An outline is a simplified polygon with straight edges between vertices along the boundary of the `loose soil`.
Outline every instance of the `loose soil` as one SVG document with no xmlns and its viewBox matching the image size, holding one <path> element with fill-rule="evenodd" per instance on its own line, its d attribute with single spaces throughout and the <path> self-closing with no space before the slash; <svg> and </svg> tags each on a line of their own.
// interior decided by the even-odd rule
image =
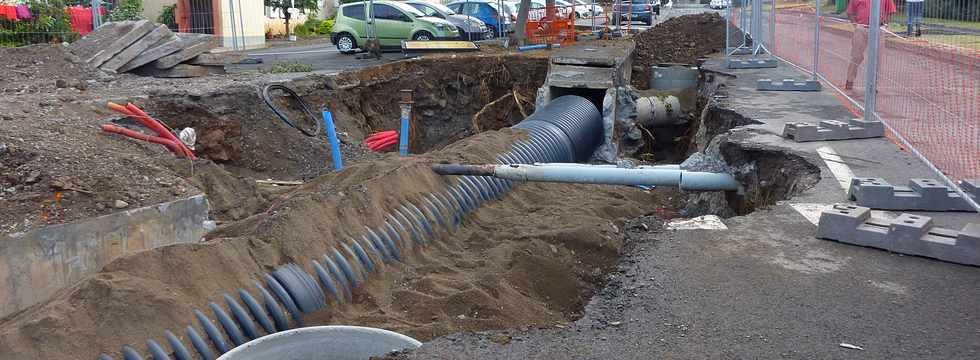
<svg viewBox="0 0 980 360">
<path fill-rule="evenodd" d="M 273 99 L 295 123 L 311 129 L 323 108 L 333 111 L 345 164 L 379 158 L 360 143 L 365 136 L 376 131 L 397 129 L 399 89 L 416 91 L 412 152 L 423 152 L 474 134 L 472 116 L 493 100 L 514 92 L 533 101 L 534 90 L 544 80 L 547 54 L 480 53 L 401 61 L 336 76 L 308 75 L 232 74 L 192 79 L 149 79 L 127 74 L 111 75 L 72 64 L 63 47 L 47 45 L 2 50 L 18 71 L 5 73 L 11 80 L 2 84 L 4 96 L 0 97 L 0 210 L 0 236 L 28 231 L 44 225 L 68 222 L 136 207 L 147 206 L 197 194 L 225 191 L 228 201 L 218 202 L 212 215 L 219 221 L 237 220 L 252 214 L 267 200 L 247 186 L 215 186 L 212 176 L 242 184 L 257 179 L 304 180 L 332 170 L 326 136 L 309 137 L 285 125 L 268 109 L 258 94 L 267 83 L 285 83 L 307 101 L 317 117 L 313 120 L 280 96 Z M 176 159 L 162 147 L 102 133 L 96 126 L 105 123 L 133 124 L 105 109 L 105 101 L 132 102 L 175 129 L 191 127 L 197 131 L 196 153 L 204 159 L 197 162 Z M 497 109 L 502 113 L 519 112 L 516 106 Z M 62 77 L 69 86 L 58 87 L 53 79 Z M 493 129 L 510 124 L 506 122 L 480 128 Z M 26 61 L 30 58 L 45 59 L 43 63 Z M 48 84 L 46 74 L 55 74 Z"/>
<path fill-rule="evenodd" d="M 675 17 L 667 20 L 646 31 L 642 32 L 635 37 L 636 46 L 633 64 L 632 84 L 639 89 L 647 89 L 651 66 L 663 63 L 695 64 L 699 59 L 714 53 L 725 50 L 725 19 L 717 13 L 710 12 L 700 14 Z"/>
<path fill-rule="evenodd" d="M 340 173 L 320 176 L 274 204 L 271 210 L 225 226 L 209 235 L 208 242 L 165 247 L 120 258 L 50 301 L 6 319 L 0 326 L 0 358 L 92 359 L 101 351 L 112 351 L 124 344 L 141 344 L 148 338 L 161 339 L 163 329 L 180 330 L 193 322 L 192 312 L 275 267 L 292 261 L 309 267 L 309 258 L 323 253 L 340 239 L 359 235 L 364 227 L 380 224 L 387 210 L 403 201 L 443 188 L 448 180 L 433 173 L 427 167 L 437 161 L 486 163 L 524 133 L 509 129 L 482 133 L 438 151 L 407 159 L 391 154 L 380 160 L 361 162 Z M 507 200 L 487 204 L 467 220 L 460 231 L 426 247 L 406 250 L 404 262 L 389 264 L 358 290 L 352 303 L 315 313 L 306 319 L 307 324 L 353 324 L 382 327 L 424 339 L 452 332 L 562 323 L 573 320 L 603 274 L 614 265 L 622 244 L 621 223 L 627 218 L 657 211 L 658 207 L 681 201 L 679 195 L 668 190 L 648 192 L 626 187 L 526 184 L 509 194 Z"/>
</svg>

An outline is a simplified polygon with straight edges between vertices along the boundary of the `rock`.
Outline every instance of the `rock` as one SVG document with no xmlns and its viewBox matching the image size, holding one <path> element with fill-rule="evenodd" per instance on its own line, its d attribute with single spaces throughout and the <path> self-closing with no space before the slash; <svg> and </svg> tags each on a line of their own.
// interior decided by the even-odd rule
<svg viewBox="0 0 980 360">
<path fill-rule="evenodd" d="M 466 319 L 466 316 L 463 314 L 461 314 L 456 317 L 456 318 L 460 320 L 462 320 Z"/>
<path fill-rule="evenodd" d="M 32 184 L 37 182 L 40 176 L 40 172 L 38 171 L 31 171 L 22 181 L 23 183 L 28 184 Z"/>
<path fill-rule="evenodd" d="M 489 340 L 493 342 L 501 345 L 505 345 L 511 342 L 511 336 L 504 334 L 494 334 L 489 337 Z"/>
<path fill-rule="evenodd" d="M 102 203 L 97 203 L 95 206 L 97 210 L 101 211 L 105 209 L 106 207 L 106 205 Z"/>
<path fill-rule="evenodd" d="M 558 249 L 555 245 L 551 244 L 549 244 L 549 246 L 551 250 L 554 254 L 558 254 Z"/>
<path fill-rule="evenodd" d="M 121 209 L 126 207 L 130 205 L 126 202 L 122 200 L 116 200 L 114 203 L 114 207 L 118 209 Z"/>
<path fill-rule="evenodd" d="M 58 88 L 64 88 L 68 87 L 68 83 L 66 80 L 62 79 L 58 79 L 57 81 L 56 79 L 55 86 Z"/>
</svg>

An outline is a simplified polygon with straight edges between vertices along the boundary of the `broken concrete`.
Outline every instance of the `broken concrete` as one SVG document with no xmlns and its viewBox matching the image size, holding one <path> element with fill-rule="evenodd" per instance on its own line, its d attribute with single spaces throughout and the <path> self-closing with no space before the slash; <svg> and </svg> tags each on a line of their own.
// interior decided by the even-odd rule
<svg viewBox="0 0 980 360">
<path fill-rule="evenodd" d="M 154 29 L 154 24 L 146 20 L 128 21 L 110 23 L 100 28 L 69 46 L 69 50 L 85 62 L 93 66 L 98 67 L 146 35 Z"/>
<path fill-rule="evenodd" d="M 210 35 L 193 34 L 196 36 L 189 36 L 182 34 L 182 49 L 171 54 L 160 58 L 151 64 L 158 69 L 166 69 L 171 68 L 181 63 L 213 49 L 218 45 L 214 37 Z"/>
<path fill-rule="evenodd" d="M 224 53 L 219 54 L 209 53 L 203 53 L 185 62 L 186 64 L 208 66 L 221 66 L 241 62 L 246 58 L 246 54 Z"/>
<path fill-rule="evenodd" d="M 116 55 L 99 68 L 111 72 L 117 72 L 118 70 L 161 40 L 169 37 L 173 34 L 166 25 L 159 25 L 148 34 L 144 36 Z"/>
<path fill-rule="evenodd" d="M 173 244 L 198 242 L 209 231 L 208 224 L 209 203 L 203 194 L 189 198 L 147 207 L 124 211 L 74 223 L 54 225 L 24 234 L 14 235 L 0 240 L 0 282 L 4 291 L 0 291 L 0 318 L 46 300 L 58 291 L 74 284 L 86 275 L 98 271 L 112 260 L 124 255 Z"/>
<path fill-rule="evenodd" d="M 147 50 L 143 52 L 133 59 L 118 69 L 117 72 L 127 72 L 149 63 L 163 57 L 174 53 L 182 49 L 182 41 L 179 34 L 171 34 L 171 36 L 163 38 L 153 45 Z"/>
<path fill-rule="evenodd" d="M 139 74 L 147 76 L 151 76 L 159 78 L 189 78 L 220 74 L 226 74 L 224 66 L 177 64 L 179 65 L 166 69 L 161 69 L 151 66 L 143 67 L 139 69 Z"/>
</svg>

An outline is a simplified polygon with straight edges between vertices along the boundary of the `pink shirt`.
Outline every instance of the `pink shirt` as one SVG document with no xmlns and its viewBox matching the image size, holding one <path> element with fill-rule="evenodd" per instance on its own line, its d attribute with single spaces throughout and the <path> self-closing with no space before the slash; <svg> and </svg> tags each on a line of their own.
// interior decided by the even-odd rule
<svg viewBox="0 0 980 360">
<path fill-rule="evenodd" d="M 847 14 L 851 20 L 859 24 L 867 26 L 870 22 L 871 2 L 876 0 L 850 0 L 847 9 Z M 880 24 L 884 24 L 889 17 L 897 11 L 895 3 L 891 0 L 880 0 Z"/>
</svg>

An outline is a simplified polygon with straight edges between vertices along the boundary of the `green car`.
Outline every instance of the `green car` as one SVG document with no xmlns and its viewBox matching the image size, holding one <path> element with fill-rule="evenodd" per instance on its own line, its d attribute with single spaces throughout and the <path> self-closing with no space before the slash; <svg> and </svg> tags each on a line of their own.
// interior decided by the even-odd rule
<svg viewBox="0 0 980 360">
<path fill-rule="evenodd" d="M 351 53 L 367 40 L 368 23 L 373 12 L 376 25 L 377 37 L 382 47 L 401 47 L 401 41 L 410 39 L 419 41 L 436 40 L 454 40 L 460 38 L 457 28 L 445 19 L 427 16 L 413 7 L 400 2 L 390 1 L 374 1 L 372 11 L 366 11 L 369 7 L 368 2 L 361 2 L 345 4 L 341 6 L 337 13 L 331 38 L 331 42 L 343 53 Z"/>
</svg>

